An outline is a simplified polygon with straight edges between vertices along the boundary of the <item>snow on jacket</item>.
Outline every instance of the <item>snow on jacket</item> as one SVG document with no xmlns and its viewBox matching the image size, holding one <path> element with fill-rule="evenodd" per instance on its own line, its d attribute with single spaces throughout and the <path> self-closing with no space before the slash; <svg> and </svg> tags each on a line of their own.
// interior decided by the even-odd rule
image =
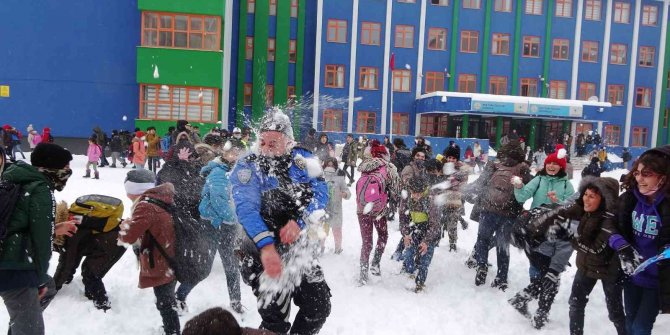
<svg viewBox="0 0 670 335">
<path fill-rule="evenodd" d="M 351 193 L 345 181 L 345 171 L 330 167 L 324 168 L 324 176 L 325 180 L 328 184 L 329 196 L 329 200 L 326 211 L 329 215 L 328 223 L 332 226 L 339 227 L 337 226 L 342 226 L 343 217 L 342 200 L 351 198 Z"/>
<path fill-rule="evenodd" d="M 507 217 L 514 217 L 521 213 L 523 209 L 514 196 L 514 187 L 510 185 L 509 193 L 498 190 L 494 193 L 492 188 L 496 187 L 492 181 L 500 169 L 512 170 L 512 175 L 519 176 L 524 184 L 528 183 L 532 177 L 528 167 L 525 163 L 516 161 L 512 159 L 503 159 L 505 160 L 493 162 L 489 161 L 485 167 L 483 172 L 476 181 L 468 185 L 465 189 L 466 198 L 476 197 L 476 203 L 475 208 L 481 211 L 487 211 Z M 471 219 L 478 218 L 478 214 L 474 218 L 471 214 Z"/>
<path fill-rule="evenodd" d="M 98 161 L 102 155 L 101 151 L 100 146 L 94 143 L 90 143 L 88 147 L 87 152 L 88 161 L 91 162 L 98 162 Z"/>
<path fill-rule="evenodd" d="M 402 235 L 406 236 L 412 233 L 418 235 L 420 241 L 430 245 L 437 246 L 441 238 L 442 229 L 442 225 L 440 221 L 442 207 L 435 203 L 434 197 L 426 194 L 421 199 L 416 200 L 409 197 L 407 207 L 411 221 L 400 221 L 400 230 Z"/>
<path fill-rule="evenodd" d="M 147 134 L 146 136 L 147 148 L 146 153 L 147 157 L 157 157 L 159 156 L 160 148 L 160 138 L 158 135 L 154 134 Z"/>
<path fill-rule="evenodd" d="M 575 191 L 571 183 L 565 175 L 561 176 L 552 176 L 541 172 L 521 188 L 514 188 L 514 194 L 517 201 L 523 204 L 527 199 L 533 198 L 531 208 L 536 208 L 543 204 L 550 204 L 552 203 L 551 199 L 547 196 L 548 192 L 552 191 L 556 192 L 556 197 L 558 198 L 558 202 L 562 202 L 571 196 Z"/>
<path fill-rule="evenodd" d="M 53 193 L 54 185 L 45 175 L 39 172 L 37 168 L 18 160 L 6 169 L 2 176 L 3 179 L 23 186 L 22 193 L 10 217 L 7 228 L 7 235 L 0 250 L 0 270 L 34 270 L 39 283 L 45 283 L 47 279 L 47 272 L 51 256 L 52 238 L 54 231 L 54 221 L 56 204 Z M 0 281 L 4 281 L 1 275 Z"/>
<path fill-rule="evenodd" d="M 328 202 L 328 193 L 327 186 L 323 177 L 314 173 L 313 168 L 318 162 L 309 150 L 297 147 L 287 156 L 269 160 L 275 163 L 281 159 L 287 157 L 289 161 L 280 167 L 272 166 L 267 170 L 262 163 L 266 158 L 252 154 L 238 161 L 230 177 L 236 212 L 240 223 L 244 228 L 248 236 L 259 250 L 265 246 L 280 241 L 279 234 L 281 228 L 291 219 L 296 220 L 299 226 L 304 229 L 306 225 L 305 219 L 318 210 L 324 210 Z"/>
<path fill-rule="evenodd" d="M 425 169 L 422 165 L 421 167 L 417 166 L 416 160 L 415 162 L 414 160 L 405 166 L 401 173 L 401 177 L 403 184 L 406 184 L 410 179 L 415 178 L 424 177 L 425 175 Z"/>
<path fill-rule="evenodd" d="M 202 166 L 194 161 L 181 160 L 175 155 L 164 164 L 162 168 L 157 174 L 157 185 L 165 183 L 169 183 L 173 184 L 176 191 L 174 198 L 175 205 L 181 209 L 184 213 L 188 213 L 198 221 L 200 218 L 199 206 L 201 201 L 201 193 L 206 180 L 200 174 Z"/>
<path fill-rule="evenodd" d="M 146 201 L 146 198 L 156 199 L 168 204 L 173 204 L 173 198 L 175 190 L 173 184 L 167 183 L 145 191 L 142 195 L 133 205 L 131 220 L 125 220 L 121 225 L 127 225 L 119 234 L 119 241 L 126 243 L 135 243 L 138 239 L 141 240 L 139 288 L 157 287 L 172 282 L 175 278 L 167 260 L 163 257 L 158 249 L 153 244 L 147 233 L 151 234 L 155 243 L 161 246 L 168 256 L 173 257 L 175 253 L 175 233 L 171 214 L 164 209 L 157 205 Z"/>
<path fill-rule="evenodd" d="M 342 150 L 342 154 L 341 161 L 350 166 L 357 166 L 358 148 L 357 143 L 352 141 L 351 143 L 345 143 Z"/>
<path fill-rule="evenodd" d="M 391 205 L 398 204 L 401 199 L 402 186 L 402 182 L 394 165 L 381 158 L 367 158 L 358 166 L 357 170 L 362 174 L 374 171 L 386 165 L 387 176 L 385 181 L 386 185 L 386 192 L 388 196 L 388 203 Z M 383 215 L 386 215 L 392 212 L 395 212 L 395 208 L 387 206 Z"/>
<path fill-rule="evenodd" d="M 199 210 L 202 218 L 209 220 L 214 227 L 218 228 L 223 224 L 231 225 L 236 223 L 237 219 L 234 210 L 229 175 L 231 168 L 229 164 L 222 162 L 218 158 L 209 163 L 201 169 L 201 176 L 206 178 L 204 186 L 202 190 Z"/>
<path fill-rule="evenodd" d="M 144 141 L 135 137 L 132 141 L 133 155 L 132 162 L 135 164 L 143 165 L 145 163 L 146 157 L 146 150 L 145 146 Z"/>
</svg>

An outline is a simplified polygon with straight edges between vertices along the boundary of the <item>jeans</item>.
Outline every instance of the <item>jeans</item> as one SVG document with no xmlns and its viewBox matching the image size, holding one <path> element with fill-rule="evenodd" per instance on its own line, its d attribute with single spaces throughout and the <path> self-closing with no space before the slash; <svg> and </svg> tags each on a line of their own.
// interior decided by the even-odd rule
<svg viewBox="0 0 670 335">
<path fill-rule="evenodd" d="M 373 265 L 378 264 L 384 251 L 387 242 L 388 236 L 387 224 L 385 216 L 380 217 L 378 221 L 375 216 L 358 214 L 358 218 L 361 231 L 362 243 L 360 262 L 361 266 L 367 268 L 370 254 L 372 250 L 373 238 L 373 228 L 377 230 L 378 237 L 374 256 L 372 261 Z"/>
<path fill-rule="evenodd" d="M 119 152 L 112 152 L 111 156 L 112 158 L 112 165 L 115 166 L 116 166 L 117 159 L 123 165 L 127 164 L 126 163 L 125 159 L 121 153 Z"/>
<path fill-rule="evenodd" d="M 625 318 L 626 328 L 629 335 L 643 335 L 651 334 L 655 320 L 659 312 L 658 289 L 653 289 L 641 287 L 636 285 L 629 280 L 624 286 Z"/>
<path fill-rule="evenodd" d="M 27 159 L 26 158 L 21 147 L 21 143 L 19 142 L 15 142 L 12 147 L 12 156 L 16 157 L 15 156 L 16 151 L 17 152 L 20 153 L 23 159 Z"/>
<path fill-rule="evenodd" d="M 156 156 L 157 157 L 148 157 L 147 161 L 148 163 L 148 168 L 150 171 L 157 172 L 157 167 L 159 166 L 160 162 L 160 157 Z"/>
<path fill-rule="evenodd" d="M 345 172 L 345 176 L 349 178 L 349 183 L 353 185 L 354 179 L 355 165 L 349 165 L 345 164 L 343 168 L 343 169 Z M 351 172 L 347 171 L 350 170 Z"/>
<path fill-rule="evenodd" d="M 156 299 L 156 306 L 162 318 L 165 335 L 180 335 L 180 323 L 177 311 L 176 310 L 176 303 L 174 293 L 176 282 L 175 280 L 167 284 L 159 286 L 153 288 Z"/>
<path fill-rule="evenodd" d="M 570 335 L 579 335 L 584 333 L 584 325 L 585 309 L 592 291 L 598 280 L 587 276 L 583 271 L 578 270 L 574 278 L 569 303 Z M 605 296 L 606 304 L 610 321 L 612 321 L 619 335 L 626 335 L 625 324 L 625 320 L 622 302 L 622 287 L 616 279 L 607 280 L 602 280 L 602 285 Z"/>
<path fill-rule="evenodd" d="M 219 254 L 221 258 L 226 278 L 229 296 L 231 302 L 239 302 L 241 298 L 240 287 L 240 276 L 239 261 L 234 252 L 234 251 L 237 246 L 237 238 L 239 229 L 237 225 L 222 224 L 219 228 L 219 233 L 220 235 L 218 247 Z"/>
<path fill-rule="evenodd" d="M 495 233 L 495 243 L 497 254 L 497 265 L 498 269 L 496 278 L 500 281 L 507 282 L 507 278 L 509 265 L 509 248 L 511 237 L 511 232 L 514 221 L 513 217 L 505 217 L 494 213 L 483 211 L 480 217 L 480 222 L 477 240 L 475 246 L 475 257 L 480 267 L 486 267 L 488 263 L 488 254 L 489 248 L 492 244 Z"/>
<path fill-rule="evenodd" d="M 13 335 L 37 335 L 45 333 L 42 311 L 38 297 L 38 289 L 34 287 L 26 287 L 22 288 L 4 291 L 0 292 L 0 296 L 3 300 L 9 315 L 9 332 Z"/>
<path fill-rule="evenodd" d="M 406 272 L 413 273 L 417 267 L 418 269 L 418 273 L 415 280 L 416 284 L 421 285 L 425 283 L 427 277 L 428 269 L 431 263 L 435 247 L 432 245 L 428 245 L 427 252 L 422 255 L 419 252 L 418 247 L 421 242 L 412 238 L 413 240 L 410 247 L 406 248 L 403 254 L 404 261 L 403 265 Z"/>
</svg>

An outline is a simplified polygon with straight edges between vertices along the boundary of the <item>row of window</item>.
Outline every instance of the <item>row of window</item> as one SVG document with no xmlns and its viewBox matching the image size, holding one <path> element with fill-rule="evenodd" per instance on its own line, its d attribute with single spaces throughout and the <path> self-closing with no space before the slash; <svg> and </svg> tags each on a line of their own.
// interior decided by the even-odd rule
<svg viewBox="0 0 670 335">
<path fill-rule="evenodd" d="M 395 48 L 414 48 L 414 26 L 397 25 L 395 33 Z M 447 50 L 447 28 L 429 28 L 427 48 L 431 50 Z M 346 25 L 346 21 L 331 19 L 328 22 L 328 30 L 327 41 L 337 43 L 346 43 Z M 361 44 L 368 45 L 380 45 L 380 25 L 376 23 L 363 22 L 361 33 Z M 510 34 L 504 33 L 493 33 L 491 41 L 491 55 L 510 55 Z M 479 45 L 479 32 L 465 30 L 460 33 L 460 52 L 467 53 L 477 53 Z M 541 39 L 537 36 L 523 36 L 522 57 L 540 57 Z M 570 41 L 566 39 L 555 38 L 552 42 L 552 59 L 559 60 L 570 60 Z M 598 62 L 599 43 L 595 41 L 582 41 L 582 61 L 589 62 Z M 627 64 L 627 44 L 612 43 L 610 60 L 611 64 Z M 640 46 L 639 65 L 649 67 L 654 66 L 655 47 L 649 46 Z"/>
<path fill-rule="evenodd" d="M 290 16 L 296 18 L 298 17 L 298 0 L 290 0 L 291 2 L 290 12 Z M 277 16 L 277 0 L 269 0 L 269 16 Z M 256 0 L 247 0 L 247 13 L 255 13 L 256 4 Z"/>
<path fill-rule="evenodd" d="M 586 0 L 584 6 L 584 19 L 597 21 L 601 20 L 603 6 L 601 0 Z M 614 4 L 614 22 L 619 23 L 630 23 L 631 6 L 630 2 L 624 1 L 616 1 Z M 658 6 L 654 5 L 644 5 L 642 11 L 642 25 L 653 26 L 658 25 Z M 573 0 L 555 0 L 554 16 L 559 17 L 566 17 L 568 18 L 573 16 Z M 543 10 L 544 0 L 526 0 L 524 12 L 530 15 L 543 15 Z M 497 12 L 512 12 L 513 0 L 495 0 L 494 9 Z M 466 9 L 481 9 L 481 0 L 463 0 L 462 7 Z M 446 6 L 450 5 L 448 0 L 430 0 L 431 5 Z M 398 2 L 405 3 L 416 3 L 416 0 L 398 0 Z"/>
<path fill-rule="evenodd" d="M 245 46 L 245 60 L 252 60 L 254 52 L 254 36 L 247 36 Z M 267 57 L 268 61 L 275 61 L 276 51 L 276 41 L 273 37 L 268 39 Z M 297 40 L 289 40 L 289 53 L 288 57 L 290 63 L 295 63 L 297 60 Z"/>
<path fill-rule="evenodd" d="M 245 83 L 244 86 L 243 102 L 244 106 L 252 106 L 252 101 L 253 87 L 251 83 Z M 266 106 L 274 106 L 274 91 L 275 93 L 274 85 L 265 85 Z M 287 97 L 293 99 L 296 95 L 295 86 L 287 86 Z"/>
<path fill-rule="evenodd" d="M 206 122 L 216 122 L 217 118 L 218 104 L 218 89 L 214 88 L 200 87 L 191 87 L 159 85 L 140 84 L 140 119 L 163 120 L 175 120 L 184 119 L 189 121 Z"/>
<path fill-rule="evenodd" d="M 325 81 L 324 86 L 330 88 L 345 88 L 345 65 L 325 65 Z M 362 67 L 359 70 L 358 88 L 364 90 L 379 90 L 379 69 L 375 67 Z M 445 90 L 445 81 L 447 74 L 442 71 L 428 71 L 424 73 L 425 80 L 424 93 L 428 93 Z M 393 71 L 393 91 L 398 92 L 411 92 L 411 70 L 397 69 Z M 537 78 L 520 78 L 520 96 L 538 97 L 541 93 L 542 89 Z M 465 93 L 478 93 L 477 76 L 473 74 L 459 74 L 457 91 Z M 556 99 L 567 99 L 567 81 L 552 80 L 546 83 L 548 90 L 548 97 Z M 489 76 L 489 94 L 508 95 L 508 81 L 506 76 Z M 608 96 L 607 100 L 615 106 L 623 105 L 624 97 L 624 85 L 611 84 L 607 86 Z M 638 87 L 636 91 L 635 107 L 651 107 L 652 97 L 652 88 Z M 579 86 L 579 100 L 587 100 L 593 96 L 597 96 L 595 83 L 581 82 Z"/>
</svg>

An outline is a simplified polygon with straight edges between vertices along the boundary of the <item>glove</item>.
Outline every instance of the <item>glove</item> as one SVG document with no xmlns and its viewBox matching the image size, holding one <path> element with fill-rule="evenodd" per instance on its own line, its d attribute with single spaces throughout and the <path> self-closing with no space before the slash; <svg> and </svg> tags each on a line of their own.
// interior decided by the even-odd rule
<svg viewBox="0 0 670 335">
<path fill-rule="evenodd" d="M 629 276 L 632 275 L 636 268 L 641 264 L 642 258 L 639 254 L 630 244 L 627 244 L 621 248 L 617 250 L 617 254 L 619 258 L 620 262 L 621 268 L 625 274 Z"/>
<path fill-rule="evenodd" d="M 554 270 L 550 269 L 544 276 L 541 280 L 541 285 L 544 292 L 549 292 L 555 290 L 557 290 L 559 281 L 560 279 L 560 274 Z"/>
</svg>

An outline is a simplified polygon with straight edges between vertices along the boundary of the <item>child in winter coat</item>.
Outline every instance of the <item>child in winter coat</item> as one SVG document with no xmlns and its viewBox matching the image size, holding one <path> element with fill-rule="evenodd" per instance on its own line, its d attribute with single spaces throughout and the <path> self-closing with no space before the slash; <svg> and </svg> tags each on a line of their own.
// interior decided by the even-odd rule
<svg viewBox="0 0 670 335">
<path fill-rule="evenodd" d="M 116 168 L 116 163 L 118 159 L 120 163 L 124 169 L 127 164 L 122 154 L 128 146 L 124 146 L 122 135 L 116 130 L 112 130 L 112 136 L 110 142 L 110 146 L 112 161 L 111 168 Z"/>
<path fill-rule="evenodd" d="M 461 217 L 464 213 L 463 203 L 461 200 L 462 196 L 460 188 L 467 183 L 470 167 L 460 162 L 458 150 L 453 147 L 449 147 L 445 152 L 445 163 L 442 170 L 446 183 L 444 183 L 433 186 L 433 190 L 441 190 L 441 195 L 436 197 L 438 204 L 442 206 L 442 213 L 441 218 L 442 226 L 447 232 L 449 239 L 449 251 L 457 251 L 458 227 L 458 222 L 464 222 Z M 463 228 L 467 227 L 467 223 Z"/>
<path fill-rule="evenodd" d="M 404 224 L 400 227 L 403 238 L 405 249 L 403 253 L 403 271 L 413 275 L 416 269 L 418 272 L 415 279 L 415 292 L 420 293 L 424 288 L 429 266 L 432 260 L 434 249 L 438 244 L 441 236 L 441 227 L 439 217 L 439 213 L 440 209 L 434 204 L 433 200 L 429 195 L 427 182 L 422 178 L 411 178 L 409 185 L 411 195 L 408 204 L 409 213 L 411 218 L 410 224 Z"/>
<path fill-rule="evenodd" d="M 94 172 L 94 179 L 99 179 L 99 173 L 97 169 L 98 161 L 102 155 L 102 151 L 100 147 L 96 142 L 95 138 L 89 138 L 88 142 L 89 144 L 87 154 L 88 161 L 86 165 L 86 174 L 82 177 L 87 178 L 91 178 L 91 172 L 90 168 L 92 165 Z"/>
<path fill-rule="evenodd" d="M 135 168 L 144 169 L 144 166 L 146 158 L 146 150 L 144 138 L 144 133 L 141 131 L 137 131 L 135 138 L 132 139 L 132 161 L 134 164 Z"/>
<path fill-rule="evenodd" d="M 342 204 L 342 200 L 351 198 L 351 194 L 345 180 L 346 175 L 343 170 L 338 169 L 337 159 L 329 156 L 323 164 L 324 172 L 324 177 L 328 185 L 329 197 L 329 202 L 326 211 L 328 215 L 326 224 L 324 226 L 326 235 L 332 227 L 335 244 L 335 254 L 340 254 L 342 251 L 342 223 L 343 219 Z M 321 249 L 323 253 L 324 248 L 325 238 L 321 242 Z"/>
<path fill-rule="evenodd" d="M 32 150 L 35 146 L 37 146 L 37 144 L 42 143 L 42 137 L 36 130 L 32 130 L 30 134 L 32 135 L 32 139 L 29 139 L 29 142 Z"/>
<path fill-rule="evenodd" d="M 148 160 L 148 169 L 151 171 L 157 172 L 157 169 L 160 168 L 160 157 L 161 153 L 160 142 L 161 138 L 156 133 L 155 127 L 148 127 L 146 136 L 147 148 L 146 153 Z"/>
</svg>

